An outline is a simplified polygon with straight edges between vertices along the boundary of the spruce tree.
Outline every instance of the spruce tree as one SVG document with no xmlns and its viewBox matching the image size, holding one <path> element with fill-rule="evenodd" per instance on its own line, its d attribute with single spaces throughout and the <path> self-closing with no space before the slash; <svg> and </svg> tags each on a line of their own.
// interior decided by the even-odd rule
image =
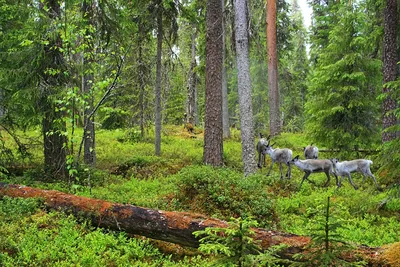
<svg viewBox="0 0 400 267">
<path fill-rule="evenodd" d="M 379 28 L 373 27 L 375 23 L 368 14 L 363 3 L 357 5 L 340 4 L 338 12 L 342 15 L 329 34 L 329 43 L 320 55 L 319 60 L 311 76 L 308 91 L 308 97 L 306 108 L 308 115 L 307 130 L 317 142 L 331 148 L 337 148 L 345 150 L 361 147 L 369 147 L 376 138 L 378 133 L 378 108 L 376 104 L 377 90 L 378 85 L 381 80 L 381 61 L 373 57 L 375 38 L 379 38 Z"/>
</svg>

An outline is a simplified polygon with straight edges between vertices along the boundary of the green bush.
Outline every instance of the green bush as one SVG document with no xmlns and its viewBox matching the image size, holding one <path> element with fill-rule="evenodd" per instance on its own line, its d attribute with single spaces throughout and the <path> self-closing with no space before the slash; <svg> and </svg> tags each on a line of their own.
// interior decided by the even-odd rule
<svg viewBox="0 0 400 267">
<path fill-rule="evenodd" d="M 197 211 L 206 214 L 225 218 L 236 217 L 241 217 L 245 218 L 252 216 L 258 220 L 262 226 L 266 226 L 271 219 L 273 214 L 271 199 L 264 189 L 263 182 L 263 176 L 256 175 L 245 177 L 241 174 L 230 169 L 224 168 L 213 168 L 209 166 L 190 166 L 182 169 L 176 176 L 178 191 L 176 195 L 177 204 L 181 206 L 181 209 Z"/>
<path fill-rule="evenodd" d="M 5 196 L 0 200 L 0 215 L 1 221 L 11 221 L 22 216 L 26 216 L 32 214 L 38 210 L 42 203 L 41 199 L 31 198 L 13 198 Z"/>
<path fill-rule="evenodd" d="M 100 116 L 103 117 L 99 120 L 101 120 L 101 125 L 103 129 L 111 130 L 113 129 L 122 128 L 126 126 L 128 119 L 129 115 L 128 112 L 118 108 L 114 108 L 104 107 L 101 109 Z"/>
</svg>

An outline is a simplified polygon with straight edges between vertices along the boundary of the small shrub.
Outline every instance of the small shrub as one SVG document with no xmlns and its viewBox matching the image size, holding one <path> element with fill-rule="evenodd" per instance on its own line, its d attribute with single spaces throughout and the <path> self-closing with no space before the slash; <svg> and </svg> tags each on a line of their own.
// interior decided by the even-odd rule
<svg viewBox="0 0 400 267">
<path fill-rule="evenodd" d="M 255 232 L 250 228 L 258 226 L 258 223 L 250 218 L 246 219 L 238 218 L 231 218 L 227 228 L 213 228 L 211 227 L 201 231 L 197 231 L 193 233 L 196 237 L 201 237 L 199 250 L 205 253 L 221 256 L 216 263 L 223 265 L 236 264 L 239 266 L 251 266 L 247 263 L 252 260 L 250 256 L 260 253 L 260 245 L 253 239 Z"/>
<path fill-rule="evenodd" d="M 119 128 L 122 128 L 126 126 L 128 118 L 129 113 L 121 109 L 116 108 L 112 108 L 106 107 L 108 108 L 102 108 L 100 113 L 102 116 L 101 120 L 101 124 L 103 129 L 111 130 Z"/>
<path fill-rule="evenodd" d="M 6 221 L 10 221 L 20 217 L 21 216 L 25 216 L 30 215 L 37 211 L 42 204 L 42 200 L 35 198 L 13 198 L 5 196 L 0 200 L 0 218 Z"/>
<path fill-rule="evenodd" d="M 314 213 L 318 214 L 312 221 L 312 227 L 311 231 L 312 242 L 308 247 L 310 251 L 309 253 L 305 254 L 304 253 L 295 255 L 295 259 L 300 259 L 305 262 L 296 263 L 294 266 L 364 266 L 364 262 L 350 262 L 343 258 L 344 254 L 352 251 L 353 247 L 345 241 L 343 235 L 337 230 L 344 227 L 345 220 L 342 219 L 340 215 L 336 215 L 330 204 L 330 196 L 327 199 L 326 207 L 320 206 Z"/>
<path fill-rule="evenodd" d="M 225 218 L 234 217 L 246 217 L 253 216 L 265 226 L 268 220 L 271 220 L 273 213 L 271 201 L 263 186 L 263 176 L 257 175 L 245 177 L 241 174 L 230 169 L 224 168 L 213 168 L 209 166 L 190 166 L 182 169 L 176 176 L 178 191 L 176 195 L 177 204 L 181 206 L 180 208 L 186 210 L 191 210 L 211 215 L 221 216 Z"/>
</svg>

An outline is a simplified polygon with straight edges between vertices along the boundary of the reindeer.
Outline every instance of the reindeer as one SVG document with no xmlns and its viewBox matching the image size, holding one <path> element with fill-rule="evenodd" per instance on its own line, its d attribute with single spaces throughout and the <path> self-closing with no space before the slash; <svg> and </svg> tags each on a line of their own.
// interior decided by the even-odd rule
<svg viewBox="0 0 400 267">
<path fill-rule="evenodd" d="M 263 152 L 268 145 L 270 137 L 269 135 L 267 138 L 263 138 L 263 136 L 260 132 L 259 136 L 260 138 L 256 146 L 256 149 L 258 153 L 258 168 L 266 167 L 265 155 Z"/>
<path fill-rule="evenodd" d="M 308 178 L 311 173 L 315 173 L 324 172 L 328 178 L 324 185 L 325 186 L 329 185 L 330 179 L 330 173 L 334 175 L 336 179 L 336 183 L 339 187 L 338 178 L 334 170 L 334 165 L 332 161 L 327 159 L 320 160 L 316 159 L 311 159 L 301 160 L 299 159 L 299 155 L 297 155 L 291 162 L 300 169 L 306 173 L 303 177 L 299 187 L 300 189 L 305 179 L 306 180 L 313 184 L 315 183 L 308 179 Z"/>
<path fill-rule="evenodd" d="M 308 146 L 303 148 L 304 152 L 304 155 L 306 159 L 318 159 L 318 148 L 312 144 Z"/>
<path fill-rule="evenodd" d="M 292 159 L 292 150 L 286 148 L 280 149 L 273 149 L 273 147 L 271 147 L 275 144 L 269 145 L 269 139 L 267 145 L 264 149 L 263 154 L 269 154 L 272 160 L 272 162 L 269 170 L 267 176 L 269 175 L 275 162 L 278 162 L 280 166 L 280 178 L 283 179 L 282 167 L 282 163 L 286 164 L 288 167 L 287 174 L 286 172 L 286 176 L 289 180 L 291 177 L 291 169 L 290 162 Z"/>
<path fill-rule="evenodd" d="M 345 161 L 339 162 L 339 159 L 335 158 L 332 161 L 334 165 L 335 171 L 338 176 L 341 176 L 341 178 L 338 185 L 340 187 L 344 176 L 347 176 L 351 185 L 355 188 L 353 189 L 358 189 L 358 187 L 354 185 L 353 181 L 352 181 L 350 173 L 355 172 L 360 172 L 363 176 L 362 184 L 364 182 L 368 176 L 372 177 L 373 180 L 377 188 L 379 188 L 375 177 L 372 173 L 370 169 L 370 166 L 373 162 L 370 160 L 362 159 L 358 159 L 349 161 Z"/>
</svg>

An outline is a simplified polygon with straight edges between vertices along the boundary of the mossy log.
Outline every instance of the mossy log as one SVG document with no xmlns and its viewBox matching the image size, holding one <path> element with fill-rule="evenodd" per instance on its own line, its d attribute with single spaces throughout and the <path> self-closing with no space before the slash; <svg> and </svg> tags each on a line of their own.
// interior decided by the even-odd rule
<svg viewBox="0 0 400 267">
<path fill-rule="evenodd" d="M 120 204 L 97 199 L 73 195 L 54 190 L 45 190 L 19 185 L 0 183 L 0 197 L 7 196 L 11 197 L 34 198 L 42 198 L 47 208 L 62 211 L 89 219 L 94 226 L 120 231 L 124 231 L 128 233 L 148 237 L 154 239 L 166 241 L 189 247 L 198 247 L 199 241 L 193 235 L 193 231 L 203 230 L 208 227 L 213 227 L 224 228 L 228 226 L 227 222 L 221 220 L 210 218 L 200 214 L 181 212 L 174 212 L 150 209 L 131 205 Z M 311 240 L 309 237 L 302 236 L 258 228 L 253 229 L 256 234 L 255 239 L 259 241 L 263 249 L 276 245 L 283 244 L 289 245 L 282 255 L 284 258 L 290 258 L 296 253 L 307 253 L 306 247 L 310 244 Z M 370 266 L 382 266 L 381 249 L 362 246 L 358 248 L 356 254 L 366 259 L 370 264 Z"/>
</svg>

